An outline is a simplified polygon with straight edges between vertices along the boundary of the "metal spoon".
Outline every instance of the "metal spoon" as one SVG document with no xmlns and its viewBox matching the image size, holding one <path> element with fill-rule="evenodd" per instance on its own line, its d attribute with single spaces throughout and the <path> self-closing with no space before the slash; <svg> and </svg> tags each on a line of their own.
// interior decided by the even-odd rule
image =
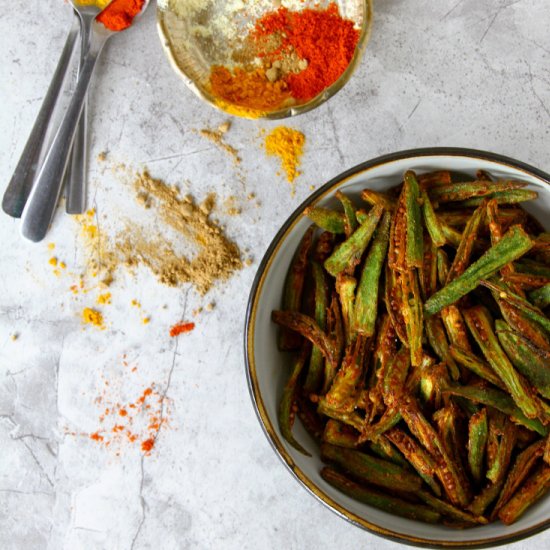
<svg viewBox="0 0 550 550">
<path fill-rule="evenodd" d="M 79 20 L 76 14 L 55 72 L 37 117 L 22 154 L 4 194 L 2 202 L 2 208 L 6 214 L 16 218 L 20 218 L 26 202 L 31 191 L 39 163 L 41 153 L 48 129 L 50 125 L 56 104 L 59 98 L 67 71 L 77 40 L 80 28 Z"/>
<path fill-rule="evenodd" d="M 72 151 L 65 179 L 66 185 L 66 212 L 70 214 L 82 214 L 86 209 L 87 173 L 87 136 L 88 128 L 87 101 L 86 97 L 73 144 Z M 80 20 L 81 26 L 81 46 L 79 66 L 79 76 L 87 54 L 89 46 L 92 24 L 95 18 L 101 10 L 95 6 L 83 6 L 76 0 L 70 0 Z"/>
<path fill-rule="evenodd" d="M 77 83 L 75 91 L 65 115 L 51 145 L 23 211 L 21 232 L 24 237 L 34 242 L 39 242 L 44 238 L 49 228 L 62 187 L 63 177 L 68 164 L 69 156 L 86 97 L 91 78 L 99 56 L 106 42 L 116 31 L 109 30 L 105 26 L 94 19 L 89 44 L 89 50 L 80 72 L 80 77 Z M 134 21 L 144 13 L 150 1 L 145 0 L 141 11 Z"/>
</svg>

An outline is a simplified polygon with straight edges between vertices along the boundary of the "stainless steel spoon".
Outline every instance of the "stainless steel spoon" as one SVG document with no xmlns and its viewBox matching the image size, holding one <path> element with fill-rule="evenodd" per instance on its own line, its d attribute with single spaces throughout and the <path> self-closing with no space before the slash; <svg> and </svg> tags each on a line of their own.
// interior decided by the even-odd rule
<svg viewBox="0 0 550 550">
<path fill-rule="evenodd" d="M 64 175 L 68 164 L 69 156 L 86 97 L 91 78 L 99 56 L 107 40 L 116 32 L 110 30 L 94 19 L 91 30 L 88 53 L 81 69 L 79 78 L 72 98 L 65 115 L 49 149 L 23 211 L 21 231 L 24 237 L 34 242 L 39 242 L 45 237 L 52 219 L 61 191 Z M 139 15 L 134 20 L 134 24 L 146 9 L 150 0 L 146 0 Z"/>
<path fill-rule="evenodd" d="M 70 159 L 65 179 L 66 199 L 66 212 L 70 214 L 82 214 L 86 209 L 87 180 L 88 126 L 87 103 L 86 98 L 82 111 L 74 140 Z M 70 0 L 79 17 L 81 25 L 81 46 L 79 66 L 79 76 L 88 51 L 92 25 L 95 18 L 101 10 L 95 6 L 82 6 L 78 0 Z"/>
<path fill-rule="evenodd" d="M 38 167 L 40 158 L 47 132 L 51 122 L 55 106 L 60 96 L 67 71 L 77 40 L 80 29 L 80 24 L 76 14 L 68 35 L 55 72 L 37 117 L 22 154 L 4 194 L 2 202 L 2 208 L 6 214 L 16 218 L 20 218 L 26 202 L 31 191 Z"/>
</svg>

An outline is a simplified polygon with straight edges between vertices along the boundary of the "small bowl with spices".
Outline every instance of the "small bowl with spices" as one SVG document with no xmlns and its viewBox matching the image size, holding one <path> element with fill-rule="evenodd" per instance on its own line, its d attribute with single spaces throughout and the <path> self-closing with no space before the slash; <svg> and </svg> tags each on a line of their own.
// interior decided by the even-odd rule
<svg viewBox="0 0 550 550">
<path fill-rule="evenodd" d="M 158 29 L 164 50 L 174 69 L 184 80 L 190 89 L 205 101 L 231 114 L 248 118 L 279 119 L 303 113 L 318 106 L 338 92 L 350 78 L 358 64 L 369 37 L 372 19 L 372 0 L 340 0 L 334 1 L 294 0 L 158 0 Z"/>
</svg>

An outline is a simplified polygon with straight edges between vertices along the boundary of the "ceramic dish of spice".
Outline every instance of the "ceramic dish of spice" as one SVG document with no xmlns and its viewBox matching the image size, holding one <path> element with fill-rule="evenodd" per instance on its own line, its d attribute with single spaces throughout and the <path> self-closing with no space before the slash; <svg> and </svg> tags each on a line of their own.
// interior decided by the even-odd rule
<svg viewBox="0 0 550 550">
<path fill-rule="evenodd" d="M 341 89 L 350 78 L 358 64 L 369 37 L 372 19 L 372 0 L 158 0 L 158 29 L 164 50 L 174 69 L 184 80 L 190 89 L 205 101 L 231 114 L 244 117 L 277 119 L 299 114 L 317 107 Z"/>
<path fill-rule="evenodd" d="M 501 500 L 502 494 L 497 494 L 499 502 L 489 501 L 488 505 L 484 504 L 483 511 L 479 511 L 480 516 L 476 517 L 477 524 L 472 521 L 472 514 L 457 514 L 458 506 L 448 506 L 447 497 L 460 487 L 464 489 L 464 495 L 471 491 L 471 496 L 465 497 L 463 504 L 476 503 L 476 510 L 481 501 L 469 501 L 475 496 L 494 491 L 485 492 L 486 487 L 491 487 L 488 469 L 486 478 L 477 481 L 473 474 L 470 474 L 471 462 L 468 461 L 463 471 L 466 478 L 460 478 L 460 483 L 453 483 L 455 470 L 438 466 L 441 463 L 436 461 L 432 475 L 437 476 L 437 484 L 441 475 L 440 500 L 430 497 L 427 501 L 423 497 L 432 487 L 427 481 L 434 481 L 426 477 L 416 480 L 421 487 L 411 492 L 396 474 L 388 474 L 388 470 L 381 469 L 381 462 L 387 465 L 391 457 L 396 463 L 392 463 L 390 470 L 396 470 L 397 458 L 405 469 L 408 477 L 415 469 L 402 460 L 410 457 L 409 448 L 401 448 L 389 434 L 385 441 L 390 441 L 405 454 L 400 455 L 393 446 L 394 455 L 377 439 L 374 441 L 380 443 L 378 450 L 381 454 L 376 455 L 375 444 L 370 445 L 370 439 L 362 443 L 356 439 L 351 449 L 351 438 L 362 434 L 351 420 L 360 420 L 360 427 L 371 425 L 364 410 L 369 410 L 370 381 L 363 385 L 351 382 L 351 375 L 338 377 L 340 381 L 345 381 L 344 386 L 338 386 L 339 393 L 352 399 L 356 390 L 361 391 L 362 401 L 349 401 L 355 403 L 351 412 L 340 416 L 336 424 L 346 429 L 332 433 L 332 440 L 329 438 L 329 424 L 335 422 L 332 416 L 330 422 L 324 415 L 335 402 L 337 395 L 333 392 L 329 401 L 321 385 L 317 384 L 314 393 L 306 393 L 312 362 L 304 362 L 304 369 L 297 370 L 305 352 L 308 353 L 309 348 L 298 341 L 298 347 L 301 351 L 297 354 L 281 351 L 283 333 L 279 333 L 277 323 L 281 321 L 281 309 L 290 310 L 289 298 L 298 288 L 299 266 L 305 266 L 313 257 L 319 270 L 311 266 L 311 276 L 315 282 L 305 288 L 309 289 L 309 296 L 315 300 L 315 306 L 306 298 L 300 307 L 299 302 L 294 311 L 302 310 L 304 303 L 315 319 L 308 327 L 323 322 L 316 319 L 320 309 L 316 305 L 323 295 L 317 293 L 317 289 L 323 287 L 315 286 L 321 268 L 333 274 L 335 266 L 330 258 L 339 256 L 349 249 L 346 246 L 335 249 L 336 256 L 331 254 L 331 248 L 322 245 L 320 238 L 316 240 L 313 235 L 312 255 L 302 253 L 308 235 L 312 235 L 312 215 L 316 212 L 318 215 L 316 223 L 322 223 L 326 229 L 325 233 L 316 233 L 333 238 L 335 234 L 345 233 L 346 220 L 351 220 L 351 209 L 354 209 L 353 204 L 358 205 L 357 221 L 360 213 L 364 220 L 356 232 L 363 234 L 363 228 L 369 228 L 369 218 L 378 215 L 382 209 L 388 212 L 397 212 L 396 216 L 401 215 L 400 212 L 414 209 L 414 202 L 408 201 L 406 207 L 393 210 L 391 190 L 401 183 L 405 174 L 405 191 L 414 187 L 409 179 L 418 177 L 422 181 L 424 202 L 429 195 L 426 189 L 432 189 L 427 182 L 428 174 L 432 173 L 433 188 L 439 191 L 445 186 L 439 179 L 444 172 L 453 182 L 477 180 L 471 188 L 477 199 L 467 204 L 469 210 L 461 210 L 470 214 L 474 210 L 484 212 L 490 202 L 493 208 L 499 202 L 495 217 L 488 214 L 491 227 L 488 228 L 496 243 L 503 243 L 511 234 L 524 233 L 521 224 L 531 220 L 526 226 L 525 234 L 529 233 L 536 236 L 530 237 L 529 245 L 539 260 L 525 260 L 526 263 L 539 261 L 546 263 L 547 260 L 541 260 L 539 250 L 547 250 L 547 234 L 540 231 L 549 231 L 548 212 L 550 211 L 550 175 L 524 163 L 494 153 L 455 148 L 414 149 L 385 156 L 366 162 L 338 176 L 313 193 L 288 219 L 273 240 L 260 264 L 250 295 L 245 326 L 245 362 L 251 396 L 259 421 L 274 450 L 294 478 L 312 495 L 348 522 L 384 537 L 423 547 L 485 547 L 508 543 L 530 536 L 550 527 L 550 494 L 544 492 L 548 490 L 548 484 L 540 482 L 535 496 L 532 493 L 535 476 L 548 471 L 541 449 L 544 445 L 548 427 L 537 424 L 538 433 L 530 428 L 529 445 L 534 443 L 539 452 L 534 454 L 529 467 L 523 466 L 502 479 L 516 478 L 521 469 L 521 482 L 515 485 L 517 493 L 505 502 L 496 517 L 492 515 Z M 414 436 L 424 445 L 418 452 L 419 457 L 422 449 L 434 447 L 430 443 L 443 438 L 440 424 L 435 424 L 439 432 L 432 428 L 429 430 L 427 424 L 433 425 L 436 414 L 431 415 L 434 409 L 438 413 L 444 410 L 443 405 L 433 405 L 433 410 L 426 410 L 427 423 L 422 425 L 426 429 L 414 432 Z M 467 384 L 474 384 L 475 387 L 482 388 L 489 393 L 492 391 L 494 395 L 501 395 L 500 389 L 491 390 L 485 381 L 477 379 L 477 387 L 475 381 L 459 373 L 458 378 L 452 378 L 459 381 L 441 387 L 440 379 L 446 379 L 442 371 L 438 369 L 437 388 L 443 387 L 442 395 L 447 395 L 458 388 L 465 389 L 473 387 Z M 369 467 L 362 470 L 361 475 L 357 468 L 353 469 L 349 462 L 339 462 L 338 456 L 326 450 L 341 449 L 357 458 L 357 454 L 370 459 Z M 457 302 L 457 309 L 464 308 L 465 320 L 468 322 L 469 339 L 479 331 L 477 325 L 469 323 L 472 313 L 486 309 L 470 297 L 464 302 Z M 402 303 L 396 298 L 389 301 L 375 301 L 374 317 L 377 334 L 388 318 L 386 312 L 389 303 L 391 308 Z M 474 410 L 488 410 L 495 419 L 502 410 L 503 402 L 494 401 L 485 409 L 471 401 L 472 395 L 467 392 L 460 395 L 471 395 L 465 399 L 472 404 L 469 409 L 465 404 L 463 411 L 466 416 L 466 408 L 474 419 Z M 509 185 L 515 183 L 523 187 L 518 194 L 515 190 L 505 198 L 497 194 L 497 197 L 490 197 L 490 191 L 485 192 L 491 183 Z M 363 262 L 376 265 L 373 260 L 379 249 L 376 243 L 380 243 L 385 233 L 383 228 L 389 225 L 382 223 L 380 231 L 373 237 L 373 244 L 362 257 L 368 256 Z M 410 364 L 417 364 L 413 361 L 413 350 L 416 349 L 411 336 L 409 346 L 400 346 L 391 367 L 381 368 L 385 372 L 391 372 L 395 378 L 394 364 L 398 356 L 411 356 Z M 326 307 L 326 334 L 333 335 L 328 325 L 335 326 L 337 315 L 332 314 L 339 309 L 333 305 L 338 299 L 334 292 L 331 305 Z M 505 214 L 522 215 L 524 222 L 515 221 L 498 240 L 497 231 L 504 227 L 499 216 Z M 403 413 L 403 419 L 392 425 L 392 431 L 407 434 L 411 418 L 407 416 L 407 407 L 398 408 Z M 523 445 L 519 440 L 514 440 L 513 452 L 504 472 L 510 472 L 509 468 L 518 463 L 524 464 L 517 457 L 523 452 Z M 414 376 L 423 376 L 426 371 L 417 366 L 415 371 L 411 366 L 412 378 L 407 378 L 407 391 L 414 392 Z M 361 363 L 366 380 L 373 372 L 371 367 L 375 363 L 366 359 Z M 436 294 L 441 294 L 441 290 L 435 294 L 429 293 L 425 285 L 424 291 L 431 298 L 423 305 L 426 318 L 430 316 L 429 301 L 435 299 Z M 363 288 L 363 276 L 357 280 L 357 294 L 355 294 L 355 285 L 352 291 L 352 303 L 357 304 L 360 289 Z M 502 372 L 498 369 L 494 357 L 486 359 L 491 364 L 485 375 Z M 485 353 L 486 350 L 477 340 L 473 340 L 472 354 Z M 441 212 L 450 212 L 451 218 L 456 219 L 458 203 L 442 209 Z M 342 338 L 350 334 L 345 312 L 342 321 Z M 325 380 L 333 362 L 327 360 L 321 368 Z M 460 276 L 464 281 L 474 272 L 483 278 L 491 275 L 482 275 L 474 268 Z M 399 394 L 406 406 L 417 394 Z M 529 497 L 528 505 L 512 508 L 512 500 L 526 502 L 524 497 Z M 477 288 L 477 296 L 482 296 L 488 308 L 491 297 Z M 518 401 L 516 395 L 513 399 L 505 396 L 504 401 L 511 406 L 509 413 Z M 510 422 L 512 429 L 526 435 L 516 422 L 520 415 Z M 421 339 L 422 350 L 429 350 L 432 340 Z M 352 367 L 347 369 L 343 365 L 337 370 L 338 375 L 344 370 L 347 374 L 356 372 Z M 395 241 L 398 229 L 389 237 L 389 254 L 392 252 L 391 243 Z M 493 312 L 496 327 L 500 321 L 498 307 Z M 540 385 L 530 387 L 533 396 L 543 389 Z M 429 393 L 428 387 L 424 387 L 428 392 L 423 394 L 422 408 L 428 406 L 425 398 Z M 480 243 L 488 239 L 487 233 L 482 233 L 477 241 Z M 449 196 L 445 200 L 441 196 L 438 202 L 452 201 L 460 199 Z M 485 255 L 475 262 L 481 271 Z M 452 449 L 466 449 L 453 440 Z M 292 264 L 292 273 L 288 279 L 290 286 L 284 282 Z M 368 295 L 374 293 L 374 284 L 371 279 Z M 449 255 L 454 245 L 443 245 L 443 253 L 449 248 Z M 407 246 L 406 257 L 417 249 Z M 386 274 L 381 283 L 386 285 L 391 275 Z M 373 478 L 377 472 L 385 479 L 376 481 Z M 367 483 L 364 477 L 367 470 L 372 473 Z M 518 197 L 522 197 L 521 209 L 515 203 Z M 399 347 L 394 336 L 386 341 L 393 341 L 396 349 Z M 380 199 L 369 211 L 368 203 Z M 505 262 L 501 253 L 496 254 L 498 261 Z M 343 285 L 344 279 L 350 279 L 350 276 L 344 274 L 340 283 Z M 444 459 L 446 465 L 450 455 L 447 451 Z M 497 377 L 496 382 L 500 388 L 504 385 Z M 324 345 L 322 337 L 317 340 L 320 346 Z M 340 286 L 340 300 L 345 294 Z M 379 487 L 393 487 L 390 492 Z M 461 522 L 452 524 L 460 515 Z M 471 223 L 463 232 L 471 231 Z M 540 222 L 542 226 L 532 220 L 529 215 Z M 346 213 L 340 213 L 347 203 Z M 394 253 L 405 248 L 393 248 Z M 398 500 L 403 506 L 393 506 Z M 498 405 L 501 408 L 496 413 L 494 407 Z M 359 332 L 356 341 L 365 333 Z M 378 412 L 371 417 L 378 420 Z M 421 470 L 425 477 L 429 470 Z M 426 440 L 425 433 L 433 435 Z M 405 305 L 400 311 L 405 315 Z M 373 394 L 373 404 L 376 400 L 376 394 Z M 369 457 L 385 456 L 385 459 Z M 485 476 L 485 467 L 482 466 L 482 473 Z M 487 202 L 487 197 L 496 199 Z M 409 292 L 409 307 L 412 301 Z M 445 361 L 436 366 L 445 366 Z M 344 482 L 343 478 L 355 481 Z M 299 315 L 290 316 L 298 320 Z M 437 220 L 442 214 L 434 215 Z M 382 361 L 379 354 L 376 361 Z M 427 452 L 437 454 L 433 449 Z M 331 216 L 330 212 L 335 212 L 336 216 Z M 411 235 L 417 234 L 413 228 Z M 456 235 L 461 240 L 461 232 Z M 327 345 L 333 346 L 331 339 Z M 496 264 L 491 267 L 498 270 Z M 437 289 L 438 282 L 432 288 Z M 289 335 L 297 336 L 293 331 Z M 423 518 L 421 512 L 428 515 Z M 441 448 L 448 449 L 441 443 Z M 325 279 L 328 286 L 329 277 Z M 512 202 L 511 195 L 516 197 Z M 363 304 L 366 304 L 363 293 Z M 412 445 L 413 437 L 409 436 Z M 506 515 L 502 513 L 508 508 Z M 346 264 L 350 273 L 349 263 Z M 406 234 L 409 235 L 409 225 Z M 483 246 L 493 246 L 490 243 Z M 347 387 L 350 393 L 345 393 Z M 501 300 L 502 294 L 497 295 Z M 319 443 L 322 442 L 323 451 Z M 486 462 L 490 465 L 490 458 Z M 399 339 L 408 337 L 400 336 Z M 353 310 L 356 313 L 355 304 Z M 355 363 L 349 363 L 353 367 Z"/>
</svg>

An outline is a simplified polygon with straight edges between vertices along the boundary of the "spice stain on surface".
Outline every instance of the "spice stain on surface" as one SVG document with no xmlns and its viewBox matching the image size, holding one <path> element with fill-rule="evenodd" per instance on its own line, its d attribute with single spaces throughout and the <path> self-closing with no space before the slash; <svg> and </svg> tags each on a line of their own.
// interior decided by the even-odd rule
<svg viewBox="0 0 550 550">
<path fill-rule="evenodd" d="M 305 138 L 304 134 L 297 130 L 284 126 L 280 126 L 273 129 L 265 138 L 265 149 L 268 155 L 279 157 L 282 167 L 286 175 L 287 180 L 292 184 L 296 178 L 300 173 L 298 170 L 305 143 Z"/>
<path fill-rule="evenodd" d="M 227 143 L 224 138 L 226 133 L 228 132 L 231 126 L 230 122 L 225 122 L 216 129 L 211 129 L 205 128 L 200 130 L 199 132 L 201 136 L 209 140 L 230 155 L 235 165 L 241 164 L 241 159 L 237 150 L 237 149 Z"/>
<path fill-rule="evenodd" d="M 175 337 L 180 335 L 181 334 L 192 331 L 195 327 L 195 323 L 191 322 L 181 322 L 183 323 L 179 323 L 172 326 L 169 333 L 171 337 Z"/>
<path fill-rule="evenodd" d="M 190 251 L 184 254 L 177 252 L 165 234 L 159 231 L 154 235 L 133 221 L 127 221 L 125 230 L 113 237 L 99 231 L 97 225 L 89 222 L 86 216 L 80 217 L 81 233 L 86 245 L 88 274 L 99 279 L 103 285 L 110 286 L 119 268 L 124 268 L 132 273 L 140 266 L 148 268 L 162 284 L 173 287 L 190 282 L 200 294 L 205 294 L 217 280 L 227 280 L 235 271 L 242 268 L 239 249 L 236 244 L 228 239 L 219 224 L 209 218 L 215 202 L 215 195 L 210 193 L 202 203 L 197 204 L 191 195 L 182 196 L 177 188 L 151 176 L 146 170 L 135 175 L 131 183 L 140 204 L 145 200 L 154 208 L 158 219 L 177 236 L 177 243 L 189 247 Z"/>
<path fill-rule="evenodd" d="M 99 328 L 104 329 L 104 322 L 102 313 L 98 311 L 91 308 L 86 307 L 82 312 L 82 319 L 85 324 L 89 324 L 95 326 Z"/>
</svg>

